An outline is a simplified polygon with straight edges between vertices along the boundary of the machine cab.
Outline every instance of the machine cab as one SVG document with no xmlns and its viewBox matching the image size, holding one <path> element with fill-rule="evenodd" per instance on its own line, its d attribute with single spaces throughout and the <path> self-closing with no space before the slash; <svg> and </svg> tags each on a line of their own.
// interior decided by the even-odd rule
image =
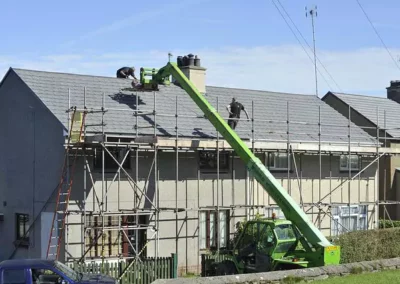
<svg viewBox="0 0 400 284">
<path fill-rule="evenodd" d="M 281 258 L 293 247 L 297 244 L 296 236 L 291 223 L 289 221 L 275 220 L 268 219 L 266 220 L 258 220 L 248 222 L 235 248 L 238 254 L 238 259 L 244 266 L 244 272 L 247 273 L 272 271 L 275 264 L 274 260 Z"/>
</svg>

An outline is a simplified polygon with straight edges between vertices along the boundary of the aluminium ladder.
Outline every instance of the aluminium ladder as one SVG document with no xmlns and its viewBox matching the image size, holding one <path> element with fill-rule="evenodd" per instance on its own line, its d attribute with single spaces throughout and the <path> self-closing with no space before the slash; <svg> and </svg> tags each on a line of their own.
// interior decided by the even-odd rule
<svg viewBox="0 0 400 284">
<path fill-rule="evenodd" d="M 64 233 L 65 221 L 68 211 L 68 205 L 73 182 L 73 175 L 78 152 L 78 148 L 76 146 L 71 167 L 70 177 L 68 179 L 69 165 L 69 156 L 71 139 L 74 142 L 81 142 L 82 135 L 86 113 L 87 112 L 77 112 L 75 106 L 72 116 L 70 130 L 69 128 L 67 147 L 65 152 L 63 168 L 57 196 L 50 234 L 48 243 L 47 254 L 47 258 L 58 260 L 61 244 L 62 237 Z M 75 126 L 76 122 L 80 124 L 79 126 Z"/>
</svg>

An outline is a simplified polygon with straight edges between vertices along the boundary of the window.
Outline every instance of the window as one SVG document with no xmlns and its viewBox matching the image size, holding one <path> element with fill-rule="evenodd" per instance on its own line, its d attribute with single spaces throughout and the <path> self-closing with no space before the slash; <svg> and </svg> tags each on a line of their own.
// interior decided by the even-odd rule
<svg viewBox="0 0 400 284">
<path fill-rule="evenodd" d="M 17 213 L 16 216 L 16 239 L 17 243 L 21 246 L 29 246 L 29 235 L 28 231 L 29 227 L 28 223 L 29 221 L 29 216 L 30 215 L 26 214 Z"/>
<path fill-rule="evenodd" d="M 228 246 L 229 228 L 229 210 L 220 210 L 219 214 L 213 210 L 207 211 L 199 211 L 199 233 L 200 249 L 208 249 L 217 248 L 219 242 L 219 248 L 224 248 Z M 218 229 L 218 222 L 219 224 L 219 232 Z"/>
<path fill-rule="evenodd" d="M 125 257 L 140 255 L 141 257 L 145 257 L 147 252 L 146 249 L 147 236 L 146 233 L 148 231 L 142 228 L 147 226 L 149 216 L 143 215 L 130 215 L 128 216 L 123 216 L 122 226 L 129 226 L 130 228 L 124 230 L 123 237 L 122 235 L 123 240 L 122 245 L 122 252 Z"/>
<path fill-rule="evenodd" d="M 105 171 L 110 172 L 115 172 L 119 167 L 117 163 L 115 161 L 105 149 L 104 152 L 104 167 Z M 109 151 L 117 161 L 121 164 L 123 160 L 125 157 L 127 149 L 115 148 L 108 148 Z M 103 166 L 102 161 L 102 149 L 95 149 L 94 154 L 94 169 L 97 171 L 101 171 Z M 123 168 L 126 170 L 131 168 L 131 161 L 129 153 L 123 164 Z"/>
<path fill-rule="evenodd" d="M 286 153 L 281 153 L 275 152 L 273 153 L 267 153 L 267 163 L 268 169 L 273 170 L 288 170 L 288 154 Z"/>
<path fill-rule="evenodd" d="M 104 217 L 105 222 L 104 225 L 105 228 L 103 232 L 102 225 L 103 217 L 99 216 L 94 216 L 90 215 L 92 216 L 87 216 L 87 226 L 91 228 L 87 230 L 86 241 L 86 250 L 89 250 L 86 256 L 95 258 L 101 256 L 103 252 L 105 257 L 118 256 L 120 250 L 118 250 L 118 244 L 122 243 L 121 233 L 118 229 L 118 216 L 108 216 Z M 111 227 L 115 228 L 112 230 L 108 229 Z M 104 252 L 103 249 L 103 240 L 104 242 Z"/>
<path fill-rule="evenodd" d="M 366 230 L 368 226 L 367 225 L 367 205 L 353 205 L 349 206 L 338 206 L 332 208 L 332 214 L 333 218 L 331 232 L 332 230 L 332 236 L 337 236 L 341 234 L 349 231 L 362 230 Z"/>
<path fill-rule="evenodd" d="M 51 270 L 47 269 L 32 269 L 32 283 L 35 284 L 39 284 L 43 283 L 50 284 L 60 284 L 59 279 L 65 280 L 63 276 Z M 69 271 L 70 270 L 65 270 L 65 265 L 61 266 L 56 262 L 55 266 L 63 273 L 67 275 L 69 277 L 74 281 L 78 281 L 79 279 L 78 275 L 75 271 L 72 275 Z"/>
<path fill-rule="evenodd" d="M 23 269 L 5 269 L 3 272 L 3 284 L 24 284 L 26 283 L 26 279 L 25 270 Z"/>
<path fill-rule="evenodd" d="M 207 172 L 212 173 L 218 172 L 217 171 L 217 151 L 199 151 L 199 165 L 200 171 L 207 173 Z M 229 172 L 230 153 L 226 151 L 220 151 L 219 154 L 219 171 L 222 172 Z"/>
<path fill-rule="evenodd" d="M 356 155 L 350 155 L 350 160 L 349 157 L 348 159 L 349 155 L 341 155 L 340 158 L 340 171 L 348 171 L 349 169 L 349 165 L 350 163 L 351 171 L 358 171 L 360 168 L 360 156 Z"/>
<path fill-rule="evenodd" d="M 103 231 L 102 221 L 104 219 L 100 216 L 88 215 L 86 223 L 88 228 L 86 232 L 86 241 L 85 243 L 87 252 L 86 256 L 90 258 L 100 258 L 104 252 L 104 257 L 116 257 L 121 255 L 128 257 L 136 255 L 136 250 L 141 251 L 146 241 L 146 230 L 136 228 L 142 225 L 146 227 L 146 216 L 104 216 L 105 223 Z M 142 251 L 141 256 L 145 256 L 145 251 Z M 129 226 L 132 228 L 123 228 Z"/>
</svg>

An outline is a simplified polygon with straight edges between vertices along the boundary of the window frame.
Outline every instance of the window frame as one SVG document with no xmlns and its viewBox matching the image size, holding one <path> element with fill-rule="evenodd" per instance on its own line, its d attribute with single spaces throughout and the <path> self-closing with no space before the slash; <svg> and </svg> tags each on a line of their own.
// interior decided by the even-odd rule
<svg viewBox="0 0 400 284">
<path fill-rule="evenodd" d="M 199 250 L 212 250 L 217 248 L 219 243 L 224 239 L 225 246 L 220 246 L 220 248 L 228 248 L 229 244 L 230 228 L 230 210 L 225 209 L 223 210 L 219 210 L 219 215 L 217 210 L 200 210 L 198 218 L 199 230 Z M 218 230 L 218 223 L 221 223 L 222 219 L 220 215 L 221 213 L 225 213 L 224 222 L 225 226 L 223 239 Z M 204 224 L 205 228 L 201 228 L 203 224 L 201 220 L 202 219 L 201 215 L 205 213 L 205 222 Z M 211 225 L 213 222 L 213 236 L 211 236 Z M 202 246 L 203 241 L 205 244 L 205 246 Z M 221 226 L 219 226 L 219 227 L 221 231 Z"/>
<path fill-rule="evenodd" d="M 217 173 L 218 169 L 217 160 L 217 150 L 197 150 L 198 167 L 201 173 L 206 174 L 213 174 Z M 230 151 L 220 150 L 219 153 L 219 173 L 229 173 L 231 166 L 232 156 Z M 202 159 L 206 157 L 202 155 L 206 153 L 213 154 L 214 156 L 212 157 L 213 163 L 216 165 L 214 166 L 207 167 L 207 160 L 202 163 Z"/>
<path fill-rule="evenodd" d="M 29 214 L 23 213 L 15 213 L 15 244 L 20 247 L 29 247 L 29 232 L 27 232 L 29 228 Z M 23 231 L 21 234 L 21 225 L 23 225 Z M 25 219 L 25 220 L 21 220 L 21 218 Z M 23 223 L 24 224 L 19 223 L 22 221 Z M 24 237 L 22 236 L 27 235 Z"/>
<path fill-rule="evenodd" d="M 331 228 L 331 236 L 338 236 L 344 233 L 353 231 L 368 230 L 368 205 L 350 205 L 350 213 L 348 212 L 349 206 L 344 205 L 342 206 L 336 206 L 332 208 L 332 218 L 333 220 Z M 356 217 L 356 229 L 348 228 L 343 229 L 344 218 L 353 218 Z M 362 229 L 361 226 L 362 222 L 359 221 L 364 218 L 364 226 Z M 357 213 L 351 213 L 351 212 L 355 208 L 357 209 Z"/>
<path fill-rule="evenodd" d="M 342 172 L 348 172 L 349 170 L 349 163 L 350 165 L 350 171 L 353 172 L 357 172 L 361 170 L 361 164 L 362 156 L 357 154 L 350 154 L 350 163 L 348 162 L 346 166 L 342 166 L 342 158 L 347 157 L 347 161 L 349 161 L 348 156 L 349 158 L 349 154 L 341 154 L 339 157 L 339 171 Z M 352 168 L 352 161 L 351 161 L 353 157 L 357 157 L 357 168 Z"/>
<path fill-rule="evenodd" d="M 275 152 L 266 152 L 265 155 L 266 155 L 265 160 L 265 166 L 271 171 L 275 171 L 280 172 L 289 170 L 290 172 L 291 170 L 291 162 L 289 166 L 288 160 L 288 156 L 289 158 L 291 154 L 286 152 L 281 152 L 277 151 Z M 285 164 L 286 164 L 284 167 L 276 166 L 277 162 L 277 159 L 282 158 L 279 156 L 284 156 Z M 272 163 L 273 161 L 273 165 Z"/>
</svg>

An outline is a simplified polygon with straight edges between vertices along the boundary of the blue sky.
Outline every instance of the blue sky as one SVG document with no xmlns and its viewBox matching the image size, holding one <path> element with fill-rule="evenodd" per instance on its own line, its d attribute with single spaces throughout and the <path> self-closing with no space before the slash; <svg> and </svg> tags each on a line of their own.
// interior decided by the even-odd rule
<svg viewBox="0 0 400 284">
<path fill-rule="evenodd" d="M 254 0 L 250 1 L 226 0 L 188 0 L 115 2 L 102 0 L 88 1 L 27 1 L 5 1 L 2 5 L 0 24 L 3 41 L 0 47 L 0 78 L 10 66 L 23 68 L 108 76 L 114 76 L 116 69 L 123 65 L 159 67 L 166 63 L 170 50 L 175 56 L 189 53 L 198 54 L 207 70 L 207 84 L 222 86 L 302 93 L 313 93 L 315 88 L 312 62 L 303 50 L 274 5 L 282 5 L 310 44 L 312 39 L 310 18 L 305 18 L 305 6 L 317 5 L 316 34 L 317 55 L 329 73 L 328 75 L 320 65 L 319 86 L 321 96 L 329 90 L 377 95 L 383 96 L 390 80 L 400 79 L 400 71 L 385 50 L 355 0 L 339 0 L 335 1 L 321 0 Z M 399 25 L 395 21 L 400 5 L 400 1 L 390 0 L 383 1 L 359 0 L 375 25 L 396 60 L 400 55 Z"/>
</svg>

